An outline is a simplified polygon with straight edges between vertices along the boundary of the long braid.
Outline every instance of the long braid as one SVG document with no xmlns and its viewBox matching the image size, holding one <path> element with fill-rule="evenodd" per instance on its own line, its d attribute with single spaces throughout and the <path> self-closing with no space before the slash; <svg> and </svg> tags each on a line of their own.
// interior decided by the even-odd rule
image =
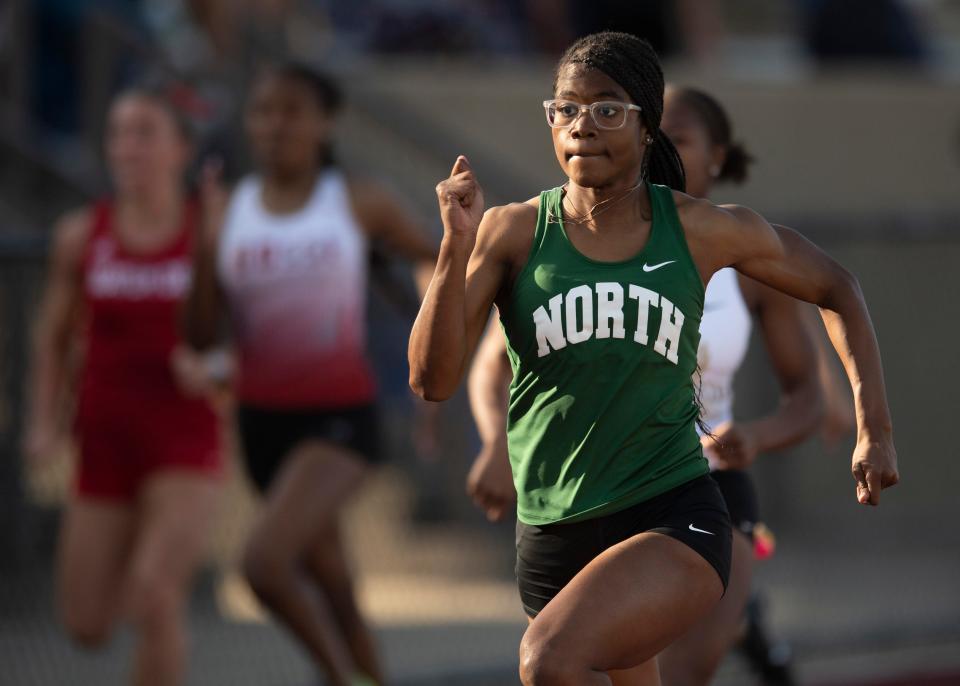
<svg viewBox="0 0 960 686">
<path fill-rule="evenodd" d="M 580 64 L 600 70 L 624 88 L 634 102 L 642 108 L 640 116 L 653 140 L 647 147 L 641 170 L 642 178 L 654 183 L 665 185 L 680 191 L 685 191 L 685 177 L 682 163 L 676 150 L 665 134 L 659 129 L 663 110 L 664 77 L 658 56 L 648 42 L 628 33 L 607 31 L 586 36 L 578 40 L 570 47 L 559 61 L 556 72 L 554 86 L 563 68 L 572 64 Z"/>
</svg>

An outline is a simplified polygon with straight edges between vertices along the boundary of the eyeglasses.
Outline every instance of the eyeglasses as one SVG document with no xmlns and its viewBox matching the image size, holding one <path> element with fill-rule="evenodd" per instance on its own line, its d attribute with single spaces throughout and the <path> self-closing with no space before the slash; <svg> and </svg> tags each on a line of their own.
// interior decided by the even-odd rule
<svg viewBox="0 0 960 686">
<path fill-rule="evenodd" d="M 572 125 L 585 111 L 589 112 L 594 123 L 599 129 L 612 130 L 623 128 L 626 124 L 628 112 L 632 110 L 641 111 L 641 107 L 634 104 L 617 101 L 598 101 L 586 106 L 574 102 L 563 100 L 547 100 L 543 102 L 548 123 L 552 128 L 566 128 Z"/>
</svg>

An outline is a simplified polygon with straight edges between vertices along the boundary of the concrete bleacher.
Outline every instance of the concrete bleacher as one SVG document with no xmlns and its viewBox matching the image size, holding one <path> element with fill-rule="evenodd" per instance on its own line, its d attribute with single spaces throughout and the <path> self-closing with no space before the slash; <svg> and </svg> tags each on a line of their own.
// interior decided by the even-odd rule
<svg viewBox="0 0 960 686">
<path fill-rule="evenodd" d="M 717 96 L 729 108 L 737 137 L 745 141 L 758 160 L 751 181 L 743 187 L 718 190 L 717 199 L 741 202 L 770 215 L 820 219 L 918 215 L 925 218 L 960 214 L 960 91 L 949 84 L 914 74 L 864 71 L 772 81 L 747 81 L 724 77 L 704 77 L 703 72 L 665 66 L 668 81 L 701 87 Z M 473 62 L 403 63 L 362 67 L 349 72 L 349 94 L 365 117 L 374 117 L 387 129 L 395 112 L 394 131 L 400 139 L 416 141 L 419 150 L 444 159 L 428 166 L 400 164 L 400 174 L 391 175 L 415 198 L 430 194 L 439 174 L 447 173 L 457 152 L 476 158 L 479 179 L 493 191 L 496 202 L 526 198 L 561 181 L 540 103 L 551 96 L 552 63 Z M 342 126 L 350 149 L 375 149 L 382 139 L 369 146 L 361 133 L 363 124 L 347 117 Z M 381 168 L 375 154 L 364 156 L 364 162 Z"/>
</svg>

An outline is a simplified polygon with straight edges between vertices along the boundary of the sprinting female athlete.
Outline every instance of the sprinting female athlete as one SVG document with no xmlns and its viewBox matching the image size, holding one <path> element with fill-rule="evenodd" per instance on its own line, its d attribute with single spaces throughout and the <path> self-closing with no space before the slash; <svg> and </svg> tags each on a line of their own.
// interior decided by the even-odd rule
<svg viewBox="0 0 960 686">
<path fill-rule="evenodd" d="M 683 169 L 672 145 L 659 127 L 663 104 L 663 76 L 656 56 L 645 42 L 627 34 L 607 32 L 579 39 L 560 60 L 554 84 L 555 99 L 545 103 L 557 158 L 569 182 L 528 201 L 483 211 L 483 193 L 465 158 L 459 157 L 449 178 L 436 187 L 445 231 L 436 271 L 412 333 L 409 348 L 412 389 L 428 400 L 444 400 L 454 392 L 483 329 L 490 306 L 497 304 L 514 368 L 509 407 L 508 443 L 518 494 L 518 575 L 522 602 L 532 620 L 519 649 L 523 684 L 659 684 L 655 655 L 702 619 L 720 600 L 728 579 L 732 533 L 728 513 L 704 458 L 696 428 L 698 414 L 693 383 L 705 284 L 716 271 L 728 266 L 792 296 L 818 304 L 855 390 L 859 435 L 852 463 L 860 503 L 877 505 L 881 489 L 897 483 L 896 459 L 876 339 L 857 282 L 849 273 L 793 231 L 774 228 L 747 208 L 718 206 L 683 194 Z"/>
<path fill-rule="evenodd" d="M 216 342 L 219 314 L 227 309 L 238 357 L 237 388 L 239 433 L 249 475 L 267 501 L 246 548 L 244 570 L 254 592 L 303 644 L 315 662 L 336 686 L 356 686 L 384 681 L 371 635 L 356 604 L 351 576 L 339 532 L 339 512 L 379 457 L 375 408 L 376 383 L 366 350 L 367 241 L 383 240 L 392 251 L 431 271 L 437 252 L 402 205 L 378 185 L 347 177 L 331 159 L 332 129 L 340 98 L 335 82 L 303 66 L 287 65 L 267 70 L 255 81 L 247 107 L 246 128 L 259 171 L 243 180 L 230 196 L 221 232 L 211 232 L 198 255 L 197 278 L 189 302 L 188 339 L 200 349 Z"/>
<path fill-rule="evenodd" d="M 658 656 L 662 677 L 667 686 L 708 683 L 726 652 L 739 637 L 752 576 L 753 558 L 753 529 L 758 520 L 758 505 L 752 480 L 745 470 L 759 454 L 792 445 L 816 430 L 820 416 L 820 383 L 830 397 L 836 384 L 823 362 L 816 364 L 813 346 L 805 327 L 811 321 L 802 314 L 796 300 L 726 268 L 714 274 L 706 289 L 697 370 L 703 422 L 711 433 L 700 438 L 734 526 L 730 582 L 725 596 L 709 616 Z M 500 326 L 489 326 L 474 358 L 469 377 L 470 399 L 483 446 L 468 475 L 468 492 L 491 520 L 498 520 L 516 499 L 506 446 L 506 408 L 512 373 Z M 685 169 L 687 190 L 692 197 L 708 197 L 715 182 L 744 182 L 751 159 L 742 145 L 733 142 L 731 124 L 722 106 L 711 96 L 696 89 L 667 87 L 661 128 L 675 146 Z M 783 394 L 778 409 L 767 416 L 746 422 L 733 422 L 733 379 L 745 356 L 753 315 L 758 321 Z"/>
<path fill-rule="evenodd" d="M 56 227 L 50 270 L 36 330 L 32 377 L 32 404 L 25 449 L 32 458 L 44 458 L 55 444 L 63 398 L 73 386 L 71 362 L 78 347 L 82 361 L 74 429 L 79 456 L 74 489 L 69 499 L 61 531 L 58 567 L 59 607 L 68 633 L 80 644 L 94 648 L 106 642 L 119 619 L 129 619 L 137 635 L 132 684 L 170 685 L 182 683 L 186 664 L 185 606 L 193 573 L 201 561 L 220 486 L 221 459 L 217 418 L 205 399 L 188 393 L 196 381 L 176 375 L 176 360 L 190 354 L 179 343 L 179 309 L 190 284 L 192 244 L 199 231 L 199 207 L 188 196 L 182 179 L 192 151 L 186 128 L 163 96 L 148 90 L 131 90 L 117 97 L 109 110 L 105 148 L 114 194 L 91 207 L 65 216 Z"/>
</svg>

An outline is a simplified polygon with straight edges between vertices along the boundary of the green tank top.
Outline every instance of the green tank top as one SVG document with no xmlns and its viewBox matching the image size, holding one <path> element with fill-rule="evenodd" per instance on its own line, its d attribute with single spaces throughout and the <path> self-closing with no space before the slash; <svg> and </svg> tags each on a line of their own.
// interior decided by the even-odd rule
<svg viewBox="0 0 960 686">
<path fill-rule="evenodd" d="M 709 472 L 695 427 L 698 411 L 692 378 L 696 365 L 705 290 L 687 245 L 670 188 L 648 184 L 653 220 L 647 244 L 639 254 L 623 262 L 598 262 L 583 255 L 568 240 L 561 219 L 562 188 L 541 192 L 533 249 L 500 313 L 513 372 L 508 413 L 508 446 L 518 498 L 518 519 L 531 525 L 587 519 L 619 511 Z"/>
</svg>

